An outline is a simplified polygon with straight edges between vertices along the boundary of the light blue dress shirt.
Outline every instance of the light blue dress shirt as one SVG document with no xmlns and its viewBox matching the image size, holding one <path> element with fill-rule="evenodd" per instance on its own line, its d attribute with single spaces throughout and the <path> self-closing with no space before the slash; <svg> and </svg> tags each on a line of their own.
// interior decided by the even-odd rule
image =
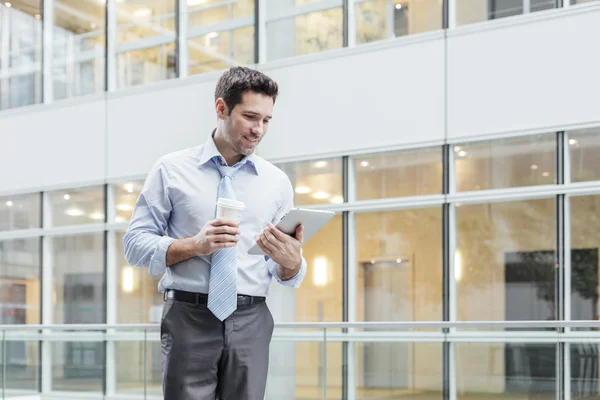
<svg viewBox="0 0 600 400">
<path fill-rule="evenodd" d="M 210 256 L 195 257 L 170 267 L 165 266 L 167 249 L 175 239 L 191 237 L 197 234 L 208 221 L 215 219 L 217 195 L 221 175 L 212 159 L 221 156 L 211 136 L 205 144 L 166 155 L 155 164 L 149 174 L 136 204 L 128 230 L 123 239 L 125 258 L 130 265 L 148 267 L 150 275 L 157 276 L 165 273 L 157 286 L 162 293 L 168 288 L 198 293 L 207 293 L 210 273 Z M 280 284 L 298 288 L 306 273 L 306 261 L 302 257 L 302 267 L 298 274 L 285 282 L 277 274 L 277 264 L 268 257 L 248 254 L 248 250 L 254 245 L 256 235 L 260 234 L 269 222 L 276 224 L 293 206 L 293 190 L 290 180 L 284 172 L 265 160 L 254 154 L 242 159 L 243 164 L 233 178 L 233 186 L 237 200 L 244 202 L 246 207 L 241 219 L 238 246 L 238 273 L 237 290 L 240 295 L 266 296 L 273 276 Z"/>
</svg>

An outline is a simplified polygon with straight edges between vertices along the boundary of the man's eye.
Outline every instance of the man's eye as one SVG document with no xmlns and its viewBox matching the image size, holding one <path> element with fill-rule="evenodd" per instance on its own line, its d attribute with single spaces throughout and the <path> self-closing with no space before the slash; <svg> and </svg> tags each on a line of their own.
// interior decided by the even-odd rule
<svg viewBox="0 0 600 400">
<path fill-rule="evenodd" d="M 271 121 L 269 120 L 264 120 L 264 123 L 268 123 Z"/>
<path fill-rule="evenodd" d="M 255 119 L 255 116 L 253 115 L 247 115 L 245 116 L 249 119 Z"/>
</svg>

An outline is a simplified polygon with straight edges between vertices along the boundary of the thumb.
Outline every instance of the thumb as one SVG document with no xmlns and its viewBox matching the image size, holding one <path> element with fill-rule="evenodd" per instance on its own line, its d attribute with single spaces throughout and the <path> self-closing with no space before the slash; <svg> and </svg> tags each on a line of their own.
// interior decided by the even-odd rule
<svg viewBox="0 0 600 400">
<path fill-rule="evenodd" d="M 296 229 L 295 238 L 301 243 L 303 243 L 304 239 L 303 238 L 303 229 L 304 229 L 302 224 L 300 224 Z"/>
</svg>

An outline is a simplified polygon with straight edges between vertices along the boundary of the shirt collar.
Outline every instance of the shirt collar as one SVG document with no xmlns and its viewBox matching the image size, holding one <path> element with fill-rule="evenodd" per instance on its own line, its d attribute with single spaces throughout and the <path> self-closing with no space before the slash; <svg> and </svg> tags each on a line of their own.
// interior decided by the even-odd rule
<svg viewBox="0 0 600 400">
<path fill-rule="evenodd" d="M 217 148 L 213 137 L 217 129 L 214 129 L 212 133 L 209 137 L 204 146 L 201 153 L 200 158 L 199 164 L 203 165 L 211 160 L 216 157 L 223 157 Z M 259 173 L 257 163 L 257 157 L 254 153 L 249 156 L 245 156 L 239 163 L 243 165 L 247 164 L 251 166 L 254 171 L 258 176 Z"/>
</svg>

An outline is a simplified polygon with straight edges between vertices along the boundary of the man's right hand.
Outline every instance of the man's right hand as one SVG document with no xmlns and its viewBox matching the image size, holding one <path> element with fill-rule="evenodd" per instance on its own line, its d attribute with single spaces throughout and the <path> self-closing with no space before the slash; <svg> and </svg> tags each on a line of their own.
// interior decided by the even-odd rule
<svg viewBox="0 0 600 400">
<path fill-rule="evenodd" d="M 212 253 L 221 248 L 225 248 L 234 247 L 237 243 L 240 232 L 238 223 L 232 220 L 218 218 L 208 222 L 200 231 L 200 232 L 193 237 L 198 256 L 213 254 Z"/>
</svg>

